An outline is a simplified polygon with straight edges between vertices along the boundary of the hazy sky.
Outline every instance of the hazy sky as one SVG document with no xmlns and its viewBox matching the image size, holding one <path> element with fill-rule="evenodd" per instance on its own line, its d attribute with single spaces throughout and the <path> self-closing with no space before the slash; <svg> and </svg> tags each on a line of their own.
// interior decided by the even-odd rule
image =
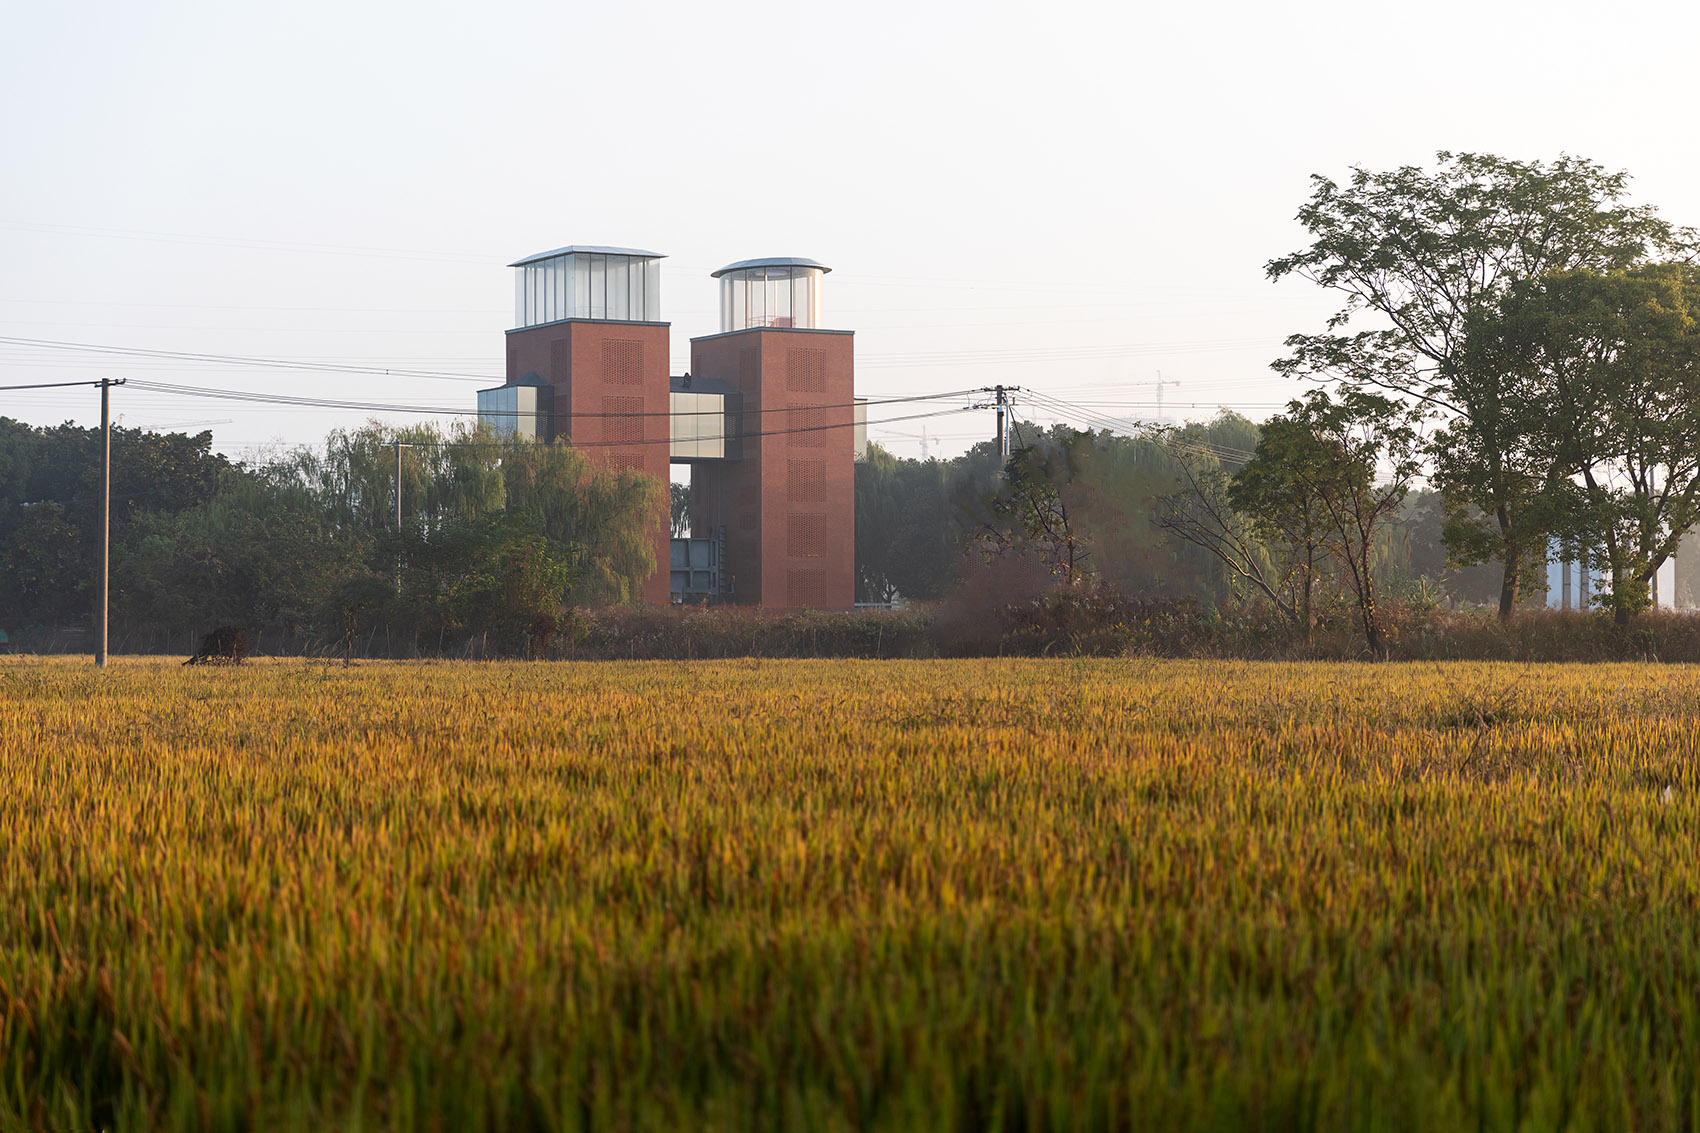
<svg viewBox="0 0 1700 1133">
<path fill-rule="evenodd" d="M 569 243 L 629 245 L 664 252 L 662 301 L 677 373 L 688 366 L 690 337 L 718 330 L 712 269 L 745 257 L 798 254 L 827 262 L 826 323 L 856 331 L 858 393 L 875 397 L 1014 383 L 1112 417 L 1152 417 L 1159 370 L 1170 417 L 1202 419 L 1224 404 L 1262 418 L 1295 392 L 1267 369 L 1287 333 L 1317 329 L 1334 302 L 1307 283 L 1266 283 L 1263 263 L 1304 242 L 1294 218 L 1312 174 L 1429 163 L 1439 148 L 1545 160 L 1568 151 L 1632 173 L 1634 195 L 1677 223 L 1700 224 L 1700 167 L 1691 72 L 1700 8 L 1646 3 L 1619 17 L 1604 5 L 1557 3 L 1302 4 L 562 3 L 51 3 L 10 0 L 0 41 L 0 337 L 463 375 L 402 377 L 193 362 L 0 343 L 0 384 L 116 377 L 366 401 L 472 408 L 475 389 L 502 380 L 503 332 L 513 321 L 512 259 Z M 219 449 L 313 441 L 368 414 L 206 400 L 121 388 L 113 401 L 125 424 L 214 430 Z M 992 432 L 991 414 L 977 411 L 871 429 L 893 452 L 918 456 L 922 424 L 942 456 Z M 0 414 L 39 424 L 98 420 L 95 391 L 0 392 Z M 1021 415 L 1047 423 L 1057 415 L 1029 401 Z"/>
</svg>

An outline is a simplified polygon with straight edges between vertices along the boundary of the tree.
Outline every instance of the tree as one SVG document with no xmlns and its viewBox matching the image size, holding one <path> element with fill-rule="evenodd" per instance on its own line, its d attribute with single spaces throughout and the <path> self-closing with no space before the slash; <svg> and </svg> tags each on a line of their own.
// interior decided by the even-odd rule
<svg viewBox="0 0 1700 1133">
<path fill-rule="evenodd" d="M 501 439 L 479 429 L 393 428 L 376 423 L 331 434 L 322 450 L 294 449 L 239 468 L 210 453 L 210 437 L 113 430 L 113 619 L 122 632 L 156 644 L 211 625 L 230 623 L 298 645 L 342 639 L 354 620 L 424 629 L 440 643 L 486 633 L 505 646 L 538 645 L 566 596 L 580 602 L 628 600 L 655 569 L 654 540 L 665 504 L 659 479 L 596 464 L 567 446 Z M 0 417 L 0 626 L 58 623 L 85 614 L 98 512 L 98 434 L 69 425 L 39 430 Z M 394 439 L 401 439 L 403 526 L 397 531 Z M 397 557 L 404 564 L 402 602 L 395 601 Z"/>
<path fill-rule="evenodd" d="M 1173 490 L 1178 473 L 1177 460 L 1194 451 L 1210 453 L 1212 468 L 1227 467 L 1249 455 L 1255 441 L 1256 427 L 1244 419 L 1224 415 L 1209 423 L 1185 428 L 1185 446 L 1155 430 L 1125 437 L 1103 430 L 1078 435 L 1070 447 L 1071 464 L 1067 495 L 1071 521 L 1091 550 L 1093 574 L 1104 584 L 1127 594 L 1187 594 L 1212 599 L 1226 597 L 1221 568 L 1202 549 L 1185 540 L 1167 540 L 1155 522 L 1161 498 Z"/>
<path fill-rule="evenodd" d="M 1523 470 L 1496 463 L 1520 425 L 1502 416 L 1505 401 L 1494 371 L 1479 369 L 1465 351 L 1468 321 L 1497 302 L 1516 282 L 1578 267 L 1606 271 L 1628 268 L 1651 255 L 1693 247 L 1692 234 L 1661 221 L 1652 209 L 1625 204 L 1627 175 L 1569 155 L 1546 164 L 1442 151 L 1433 174 L 1409 165 L 1383 174 L 1357 168 L 1344 188 L 1323 176 L 1313 177 L 1313 194 L 1297 217 L 1314 238 L 1309 247 L 1265 265 L 1272 281 L 1292 274 L 1344 295 L 1345 305 L 1328 321 L 1327 334 L 1290 336 L 1291 356 L 1274 364 L 1282 374 L 1339 380 L 1416 397 L 1453 419 L 1445 435 L 1454 455 L 1448 476 L 1457 505 L 1473 505 L 1494 522 L 1492 545 L 1460 543 L 1465 555 L 1495 553 L 1502 563 L 1501 618 L 1511 617 L 1531 547 L 1545 539 L 1546 511 L 1525 507 L 1529 481 Z M 1361 312 L 1378 324 L 1342 334 Z"/>
<path fill-rule="evenodd" d="M 1295 411 L 1290 416 L 1273 418 L 1265 423 L 1251 459 L 1236 473 L 1228 487 L 1227 499 L 1233 507 L 1251 519 L 1253 532 L 1269 547 L 1277 548 L 1287 576 L 1294 620 L 1304 629 L 1308 640 L 1313 640 L 1316 624 L 1315 587 L 1329 558 L 1341 551 L 1342 532 L 1329 505 L 1328 488 L 1356 469 L 1342 465 L 1338 440 L 1318 429 L 1313 414 Z"/>
<path fill-rule="evenodd" d="M 97 563 L 101 507 L 99 431 L 68 424 L 42 429 L 0 417 L 0 560 L 8 565 L 0 584 L 0 625 L 72 621 L 87 615 Z M 212 434 L 160 434 L 118 427 L 112 429 L 111 530 L 115 549 L 129 540 L 131 525 L 142 517 L 189 509 L 212 497 L 233 470 L 225 459 L 211 452 Z"/>
<path fill-rule="evenodd" d="M 899 459 L 878 445 L 870 445 L 867 458 L 855 466 L 855 525 L 857 594 L 860 601 L 890 602 L 898 598 L 925 600 L 940 598 L 954 580 L 959 531 L 951 515 L 947 466 L 936 460 Z"/>
<path fill-rule="evenodd" d="M 1300 620 L 1293 592 L 1294 573 L 1274 558 L 1255 534 L 1251 524 L 1229 501 L 1230 480 L 1213 452 L 1180 433 L 1169 438 L 1175 454 L 1178 483 L 1176 490 L 1158 496 L 1153 513 L 1155 525 L 1169 536 L 1200 549 L 1220 561 L 1228 576 L 1230 591 L 1242 597 L 1247 587 L 1260 591 L 1285 618 L 1296 623 Z"/>
<path fill-rule="evenodd" d="M 373 536 L 361 530 L 334 530 L 302 491 L 252 474 L 235 475 L 215 499 L 178 513 L 152 513 L 138 518 L 125 542 L 114 548 L 113 582 L 124 630 L 167 637 L 220 624 L 239 624 L 255 634 L 257 648 L 269 630 L 285 641 L 305 643 L 337 627 L 326 624 L 326 597 L 359 573 L 370 554 Z M 384 580 L 393 593 L 394 580 L 386 569 Z"/>
<path fill-rule="evenodd" d="M 359 430 L 332 432 L 322 455 L 301 449 L 288 455 L 278 476 L 304 484 L 334 528 L 386 535 L 395 529 L 395 458 L 391 443 L 400 439 L 404 528 L 419 527 L 426 533 L 453 522 L 488 518 L 504 510 L 529 519 L 543 536 L 565 548 L 575 575 L 575 599 L 587 602 L 625 602 L 640 592 L 644 581 L 657 569 L 653 537 L 668 511 L 668 488 L 658 478 L 597 463 L 569 445 L 540 443 L 522 438 L 502 439 L 481 428 L 459 428 L 446 434 L 429 424 L 396 431 L 373 421 Z"/>
<path fill-rule="evenodd" d="M 1325 549 L 1335 561 L 1337 578 L 1347 587 L 1371 654 L 1379 656 L 1385 652 L 1374 560 L 1390 518 L 1397 512 L 1419 468 L 1418 415 L 1397 398 L 1346 387 L 1334 397 L 1320 388 L 1289 404 L 1287 413 L 1266 422 L 1255 455 L 1235 476 L 1229 497 L 1249 511 L 1259 529 L 1289 541 L 1289 561 L 1314 571 L 1313 554 Z M 1281 514 L 1302 508 L 1305 518 Z M 1307 573 L 1300 580 L 1307 585 L 1315 575 Z"/>
<path fill-rule="evenodd" d="M 687 485 L 670 481 L 670 530 L 673 538 L 685 538 L 691 535 L 690 505 L 691 501 L 691 488 Z"/>
<path fill-rule="evenodd" d="M 21 505 L 0 553 L 4 569 L 0 574 L 0 601 L 13 618 L 24 618 L 44 623 L 75 619 L 85 612 L 88 575 L 81 570 L 83 563 L 76 530 L 65 518 L 65 508 L 56 501 L 46 500 Z"/>
<path fill-rule="evenodd" d="M 1459 518 L 1482 527 L 1489 526 L 1475 509 L 1460 518 L 1449 508 L 1439 490 L 1414 488 L 1407 496 L 1394 523 L 1393 551 L 1403 559 L 1402 566 L 1410 584 L 1441 590 L 1450 598 L 1481 605 L 1498 604 L 1501 587 L 1501 572 L 1495 569 L 1497 561 L 1489 559 L 1489 564 L 1464 565 L 1449 547 L 1446 537 L 1447 524 Z"/>
<path fill-rule="evenodd" d="M 593 461 L 567 444 L 516 440 L 504 449 L 501 464 L 508 510 L 532 518 L 543 535 L 567 548 L 575 576 L 574 600 L 589 602 L 630 602 L 641 592 L 643 582 L 655 571 L 654 534 L 666 520 L 669 493 L 662 480 L 638 471 L 615 469 Z"/>
<path fill-rule="evenodd" d="M 1064 491 L 1075 481 L 1077 445 L 1090 444 L 1090 435 L 1058 427 L 1049 438 L 1035 438 L 1035 442 L 1016 449 L 1005 464 L 1002 480 L 982 502 L 975 537 L 989 555 L 1013 555 L 1030 558 L 1041 564 L 1054 582 L 1069 586 L 1085 580 L 1090 553 Z"/>
<path fill-rule="evenodd" d="M 1649 581 L 1700 517 L 1700 273 L 1686 264 L 1663 264 L 1607 273 L 1582 270 L 1560 273 L 1517 287 L 1505 300 L 1491 341 L 1505 350 L 1511 369 L 1507 384 L 1519 390 L 1519 413 L 1531 423 L 1524 444 L 1535 464 L 1551 469 L 1543 497 L 1555 518 L 1549 523 L 1598 562 L 1611 582 L 1608 602 L 1620 624 L 1649 604 Z"/>
<path fill-rule="evenodd" d="M 397 554 L 404 560 L 402 588 L 372 587 L 372 576 L 354 576 L 345 589 L 340 605 L 345 608 L 365 607 L 365 618 L 409 627 L 414 637 L 435 638 L 439 651 L 447 643 L 493 634 L 502 648 L 518 649 L 534 636 L 548 637 L 575 580 L 575 569 L 566 549 L 542 535 L 531 516 L 495 512 L 486 516 L 452 519 L 431 528 L 416 523 L 380 539 L 376 552 L 384 559 Z"/>
</svg>

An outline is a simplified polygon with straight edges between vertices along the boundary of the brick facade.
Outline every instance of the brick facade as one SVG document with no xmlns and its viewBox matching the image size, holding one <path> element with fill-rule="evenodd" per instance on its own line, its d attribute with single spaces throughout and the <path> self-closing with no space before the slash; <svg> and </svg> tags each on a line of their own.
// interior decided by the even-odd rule
<svg viewBox="0 0 1700 1133">
<path fill-rule="evenodd" d="M 725 382 L 744 393 L 741 461 L 693 465 L 693 521 L 701 531 L 723 524 L 726 532 L 726 568 L 733 578 L 737 603 L 770 607 L 851 608 L 854 604 L 853 335 L 849 332 L 786 328 L 755 328 L 692 339 L 692 374 Z"/>
<path fill-rule="evenodd" d="M 553 413 L 546 434 L 550 438 L 568 438 L 590 458 L 617 468 L 642 471 L 667 482 L 670 476 L 668 411 L 670 328 L 668 324 L 588 320 L 567 320 L 507 332 L 507 383 L 512 384 L 528 373 L 536 373 L 554 387 Z M 655 552 L 658 569 L 644 585 L 643 600 L 663 605 L 669 601 L 669 519 L 665 508 L 655 519 Z"/>
</svg>

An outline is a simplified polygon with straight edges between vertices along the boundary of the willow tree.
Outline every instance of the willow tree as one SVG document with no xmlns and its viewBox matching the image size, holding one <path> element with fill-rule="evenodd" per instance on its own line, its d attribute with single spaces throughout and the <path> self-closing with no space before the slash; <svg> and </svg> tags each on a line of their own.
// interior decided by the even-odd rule
<svg viewBox="0 0 1700 1133">
<path fill-rule="evenodd" d="M 501 471 L 506 509 L 534 521 L 543 535 L 569 549 L 569 561 L 576 575 L 574 599 L 592 603 L 633 601 L 641 594 L 645 579 L 664 566 L 655 560 L 655 535 L 669 523 L 670 494 L 666 482 L 643 472 L 610 467 L 561 442 L 553 444 L 516 440 L 501 448 Z"/>
</svg>

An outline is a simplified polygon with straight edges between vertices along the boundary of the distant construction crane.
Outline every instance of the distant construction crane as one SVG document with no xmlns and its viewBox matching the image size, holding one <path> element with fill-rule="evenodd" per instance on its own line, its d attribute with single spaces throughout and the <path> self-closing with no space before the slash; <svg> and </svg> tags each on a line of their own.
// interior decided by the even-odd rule
<svg viewBox="0 0 1700 1133">
<path fill-rule="evenodd" d="M 926 427 L 923 423 L 918 434 L 883 428 L 880 431 L 888 435 L 918 440 L 920 448 L 920 460 L 925 461 L 930 459 L 930 439 L 927 434 Z"/>
<path fill-rule="evenodd" d="M 1158 369 L 1155 383 L 1156 417 L 1156 423 L 1160 425 L 1166 420 L 1163 408 L 1165 386 L 1174 386 L 1178 387 L 1181 383 L 1177 380 L 1168 380 L 1163 378 L 1162 371 Z"/>
</svg>

